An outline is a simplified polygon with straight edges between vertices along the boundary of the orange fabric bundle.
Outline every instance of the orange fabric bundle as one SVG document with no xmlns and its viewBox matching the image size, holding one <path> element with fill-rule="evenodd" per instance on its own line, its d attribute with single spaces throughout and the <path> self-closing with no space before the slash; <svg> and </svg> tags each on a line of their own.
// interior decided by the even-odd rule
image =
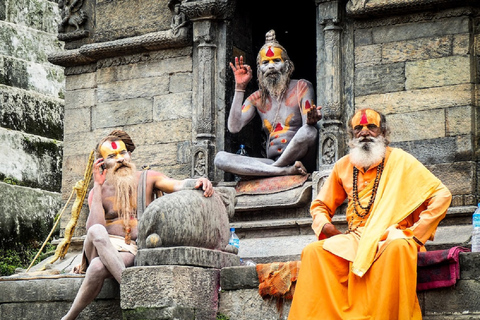
<svg viewBox="0 0 480 320">
<path fill-rule="evenodd" d="M 300 266 L 300 261 L 291 261 L 289 262 L 276 262 L 268 264 L 257 264 L 256 269 L 259 280 L 259 294 L 265 299 L 271 297 L 285 299 L 292 299 L 293 297 L 294 289 Z"/>
</svg>

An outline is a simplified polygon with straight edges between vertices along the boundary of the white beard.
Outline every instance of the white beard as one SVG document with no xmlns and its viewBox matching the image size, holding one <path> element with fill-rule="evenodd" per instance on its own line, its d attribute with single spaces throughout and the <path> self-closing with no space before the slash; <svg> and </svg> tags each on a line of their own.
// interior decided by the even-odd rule
<svg viewBox="0 0 480 320">
<path fill-rule="evenodd" d="M 377 137 L 359 138 L 355 138 L 351 139 L 349 143 L 350 149 L 349 156 L 350 154 L 350 160 L 353 165 L 360 168 L 368 168 L 373 165 L 380 163 L 385 156 L 386 148 L 386 140 L 384 136 L 381 135 Z"/>
</svg>

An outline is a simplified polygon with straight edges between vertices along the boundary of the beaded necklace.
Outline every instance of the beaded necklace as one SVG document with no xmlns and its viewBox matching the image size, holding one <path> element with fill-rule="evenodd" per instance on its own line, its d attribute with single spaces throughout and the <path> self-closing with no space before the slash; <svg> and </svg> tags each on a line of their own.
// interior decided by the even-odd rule
<svg viewBox="0 0 480 320">
<path fill-rule="evenodd" d="M 373 188 L 371 196 L 369 201 L 366 207 L 363 207 L 360 202 L 358 196 L 358 173 L 359 171 L 354 165 L 353 170 L 353 208 L 355 215 L 363 220 L 369 213 L 372 206 L 374 202 L 378 188 L 378 186 L 384 166 L 384 158 L 381 163 L 377 166 L 377 170 Z M 356 230 L 360 225 L 362 221 L 354 228 L 352 228 L 354 219 L 352 218 L 348 228 L 348 233 Z M 358 212 L 357 206 L 361 208 L 363 211 L 362 213 Z"/>
</svg>

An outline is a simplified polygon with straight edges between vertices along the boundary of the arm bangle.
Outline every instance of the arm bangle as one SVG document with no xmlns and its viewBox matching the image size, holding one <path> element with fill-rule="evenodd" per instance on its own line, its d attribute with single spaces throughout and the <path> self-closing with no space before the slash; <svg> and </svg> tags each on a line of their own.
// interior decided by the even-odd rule
<svg viewBox="0 0 480 320">
<path fill-rule="evenodd" d="M 235 89 L 235 92 L 245 92 L 245 90 L 239 89 Z"/>
<path fill-rule="evenodd" d="M 415 242 L 420 246 L 424 246 L 424 244 L 416 237 L 414 236 L 412 237 Z"/>
</svg>

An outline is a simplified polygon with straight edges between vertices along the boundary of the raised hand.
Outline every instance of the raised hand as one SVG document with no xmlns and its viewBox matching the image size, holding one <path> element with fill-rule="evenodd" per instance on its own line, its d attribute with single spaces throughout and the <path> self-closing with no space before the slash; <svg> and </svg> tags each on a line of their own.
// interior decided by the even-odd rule
<svg viewBox="0 0 480 320">
<path fill-rule="evenodd" d="M 321 109 L 323 107 L 313 105 L 312 109 L 311 107 L 307 114 L 307 124 L 310 125 L 314 125 L 322 118 Z"/>
<path fill-rule="evenodd" d="M 241 90 L 245 90 L 250 80 L 252 79 L 253 75 L 251 67 L 243 62 L 243 56 L 239 56 L 241 58 L 235 57 L 235 65 L 230 62 L 230 66 L 232 70 L 234 73 L 236 85 L 235 88 Z"/>
<path fill-rule="evenodd" d="M 104 159 L 102 158 L 100 158 L 96 160 L 93 166 L 93 174 L 94 182 L 98 184 L 103 185 L 106 179 L 106 175 L 107 169 L 101 169 L 104 164 Z"/>
</svg>

